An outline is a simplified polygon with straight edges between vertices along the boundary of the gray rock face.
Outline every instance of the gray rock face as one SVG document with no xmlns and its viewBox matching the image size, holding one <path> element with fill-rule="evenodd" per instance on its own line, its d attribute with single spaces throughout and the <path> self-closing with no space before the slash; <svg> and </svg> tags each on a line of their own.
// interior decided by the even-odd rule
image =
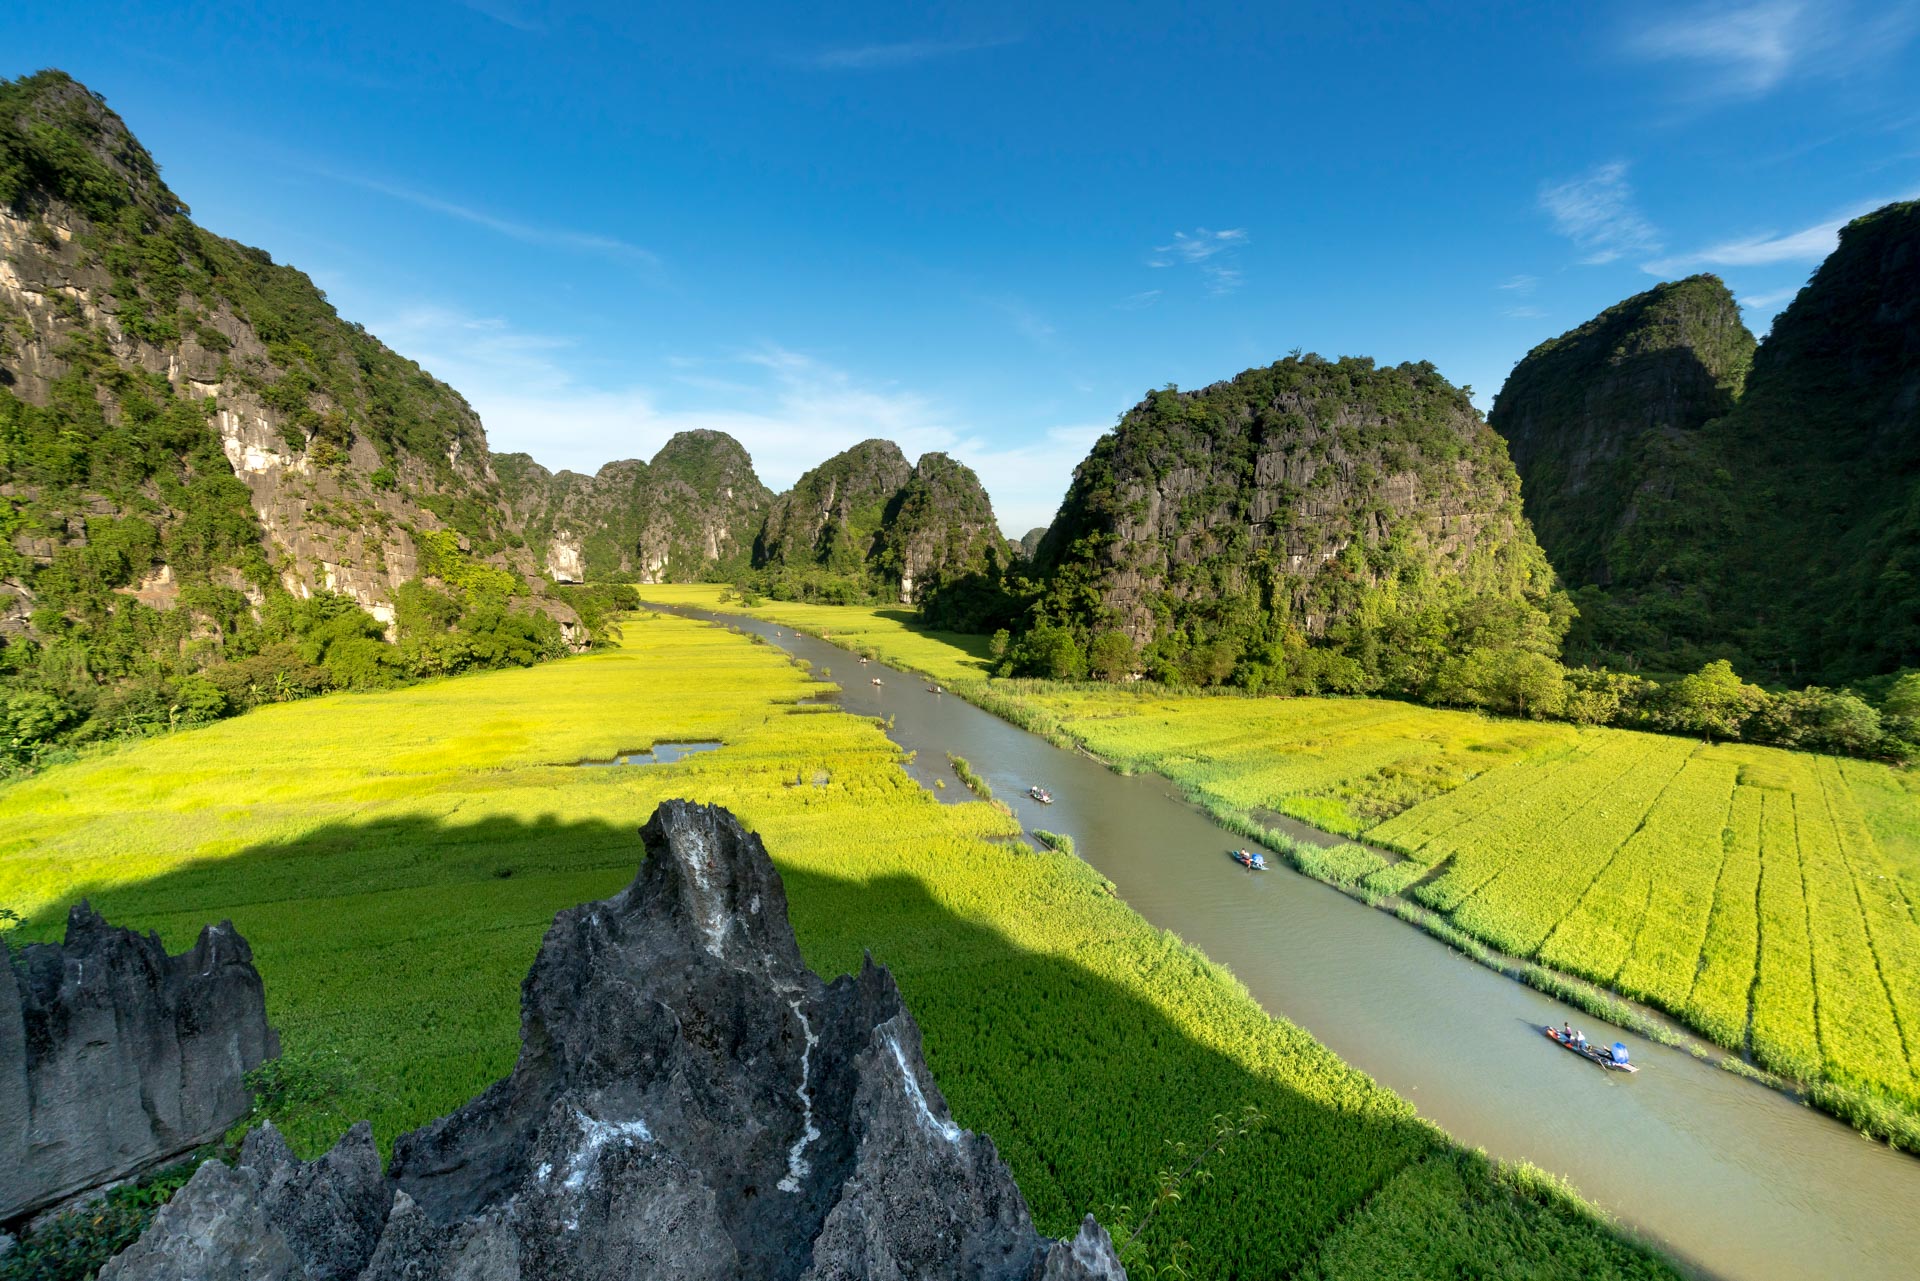
<svg viewBox="0 0 1920 1281">
<path fill-rule="evenodd" d="M 761 843 L 724 810 L 667 801 L 642 830 L 649 857 L 623 894 L 559 914 L 523 987 L 522 1053 L 513 1073 L 455 1113 L 398 1140 L 387 1180 L 369 1179 L 364 1128 L 320 1161 L 302 1167 L 269 1130 L 251 1142 L 237 1167 L 205 1166 L 137 1243 L 101 1272 L 102 1280 L 354 1278 L 364 1281 L 704 1278 L 975 1278 L 1074 1281 L 1123 1277 L 1106 1235 L 1090 1220 L 1070 1244 L 1043 1239 L 991 1141 L 955 1125 L 922 1059 L 919 1033 L 889 973 L 871 964 L 828 985 L 804 966 L 788 920 L 782 884 Z"/>
<path fill-rule="evenodd" d="M 245 940 L 226 922 L 204 929 L 192 950 L 169 958 L 158 937 L 111 926 L 84 902 L 70 913 L 64 944 L 24 947 L 0 981 L 0 1219 L 13 1219 L 108 1180 L 125 1177 L 217 1137 L 251 1109 L 243 1074 L 279 1053 L 277 1038 L 266 1023 L 262 983 Z"/>
</svg>

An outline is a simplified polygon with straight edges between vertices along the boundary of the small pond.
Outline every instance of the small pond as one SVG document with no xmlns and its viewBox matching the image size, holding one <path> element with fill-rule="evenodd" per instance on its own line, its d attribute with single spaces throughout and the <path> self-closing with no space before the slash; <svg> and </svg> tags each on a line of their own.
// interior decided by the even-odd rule
<svg viewBox="0 0 1920 1281">
<path fill-rule="evenodd" d="M 580 767 L 646 766 L 673 763 L 692 755 L 719 749 L 723 744 L 717 741 L 671 742 L 657 743 L 649 750 L 622 752 L 607 760 L 593 760 L 576 762 Z"/>
</svg>

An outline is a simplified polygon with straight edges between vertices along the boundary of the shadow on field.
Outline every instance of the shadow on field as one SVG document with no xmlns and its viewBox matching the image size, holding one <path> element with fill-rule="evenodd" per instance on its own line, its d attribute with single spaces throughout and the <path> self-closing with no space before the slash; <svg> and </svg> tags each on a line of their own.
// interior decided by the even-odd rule
<svg viewBox="0 0 1920 1281">
<path fill-rule="evenodd" d="M 1304 1038 L 1265 1038 L 1245 1051 L 1266 1066 L 1260 1075 L 1198 1040 L 1248 1026 L 1240 999 L 1199 976 L 1187 952 L 1152 934 L 1149 946 L 1109 945 L 1089 930 L 1075 960 L 1021 950 L 995 930 L 949 912 L 915 876 L 853 881 L 781 865 L 795 926 L 809 963 L 828 977 L 858 966 L 863 949 L 893 970 L 923 1031 L 930 1064 L 960 1123 L 990 1134 L 1013 1168 L 1043 1231 L 1069 1234 L 1083 1212 L 1148 1203 L 1172 1141 L 1205 1142 L 1211 1118 L 1252 1103 L 1268 1116 L 1267 1128 L 1212 1160 L 1213 1182 L 1191 1188 L 1154 1221 L 1154 1242 L 1190 1241 L 1196 1276 L 1284 1275 L 1305 1261 L 1322 1238 L 1399 1171 L 1445 1146 L 1434 1131 Z M 372 1118 L 382 1143 L 453 1108 L 509 1069 L 517 1052 L 519 987 L 554 912 L 619 891 L 632 877 L 642 848 L 634 827 L 595 821 L 485 819 L 471 824 L 402 817 L 326 828 L 93 896 L 112 922 L 160 931 L 177 950 L 205 923 L 229 917 L 251 942 L 298 1087 L 273 1111 L 304 1154 L 322 1151 L 352 1119 Z M 1621 1262 L 1639 1252 L 1593 1235 L 1566 1209 L 1532 1201 L 1521 1217 Z M 1141 973 L 1207 1024 L 1191 1029 L 1101 971 Z M 56 937 L 65 908 L 27 923 L 22 935 Z"/>
</svg>

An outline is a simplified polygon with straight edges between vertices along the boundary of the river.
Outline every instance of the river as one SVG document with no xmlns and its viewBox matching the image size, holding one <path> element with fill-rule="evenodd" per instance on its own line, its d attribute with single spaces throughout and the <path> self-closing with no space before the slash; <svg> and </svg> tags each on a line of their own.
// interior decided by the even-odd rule
<svg viewBox="0 0 1920 1281">
<path fill-rule="evenodd" d="M 831 668 L 847 711 L 892 718 L 891 738 L 919 756 L 908 768 L 925 785 L 944 779 L 943 799 L 971 799 L 945 762 L 948 751 L 966 757 L 1030 831 L 1037 827 L 1072 835 L 1079 855 L 1115 883 L 1119 895 L 1154 925 L 1171 930 L 1232 970 L 1267 1010 L 1305 1027 L 1341 1057 L 1398 1092 L 1458 1139 L 1504 1159 L 1525 1159 L 1570 1180 L 1581 1193 L 1703 1277 L 1764 1281 L 1786 1278 L 1914 1278 L 1920 1275 L 1920 1161 L 1868 1140 L 1838 1121 L 1684 1053 L 1620 1032 L 1643 1070 L 1632 1076 L 1604 1072 L 1547 1043 L 1538 1028 L 1568 1020 L 1603 1042 L 1617 1033 L 1595 1018 L 1472 962 L 1419 930 L 1284 866 L 1256 875 L 1235 867 L 1226 850 L 1249 843 L 1224 831 L 1158 776 L 1122 777 L 1082 754 L 1064 751 L 951 695 L 930 693 L 926 681 L 757 619 L 725 618 L 821 668 Z M 1044 807 L 1024 795 L 1034 783 L 1051 790 L 1056 803 Z"/>
</svg>

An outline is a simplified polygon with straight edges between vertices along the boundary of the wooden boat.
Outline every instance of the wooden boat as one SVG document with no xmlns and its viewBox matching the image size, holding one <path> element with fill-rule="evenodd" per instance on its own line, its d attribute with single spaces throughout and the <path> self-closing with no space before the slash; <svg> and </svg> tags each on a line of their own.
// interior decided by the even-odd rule
<svg viewBox="0 0 1920 1281">
<path fill-rule="evenodd" d="M 1049 805 L 1054 802 L 1049 791 L 1036 785 L 1029 788 L 1029 794 L 1031 798 L 1040 803 Z"/>
<path fill-rule="evenodd" d="M 1580 1055 L 1610 1071 L 1638 1072 L 1638 1066 L 1628 1061 L 1627 1049 L 1623 1043 L 1616 1042 L 1610 1047 L 1602 1047 L 1589 1043 L 1582 1044 L 1563 1034 L 1560 1030 L 1549 1025 L 1544 1028 L 1545 1035 L 1563 1048 Z"/>
<path fill-rule="evenodd" d="M 878 677 L 873 677 L 870 681 L 871 684 L 877 686 L 883 685 L 883 680 Z"/>
<path fill-rule="evenodd" d="M 1231 856 L 1234 861 L 1251 871 L 1263 871 L 1269 869 L 1262 852 L 1239 849 L 1232 852 Z"/>
</svg>

